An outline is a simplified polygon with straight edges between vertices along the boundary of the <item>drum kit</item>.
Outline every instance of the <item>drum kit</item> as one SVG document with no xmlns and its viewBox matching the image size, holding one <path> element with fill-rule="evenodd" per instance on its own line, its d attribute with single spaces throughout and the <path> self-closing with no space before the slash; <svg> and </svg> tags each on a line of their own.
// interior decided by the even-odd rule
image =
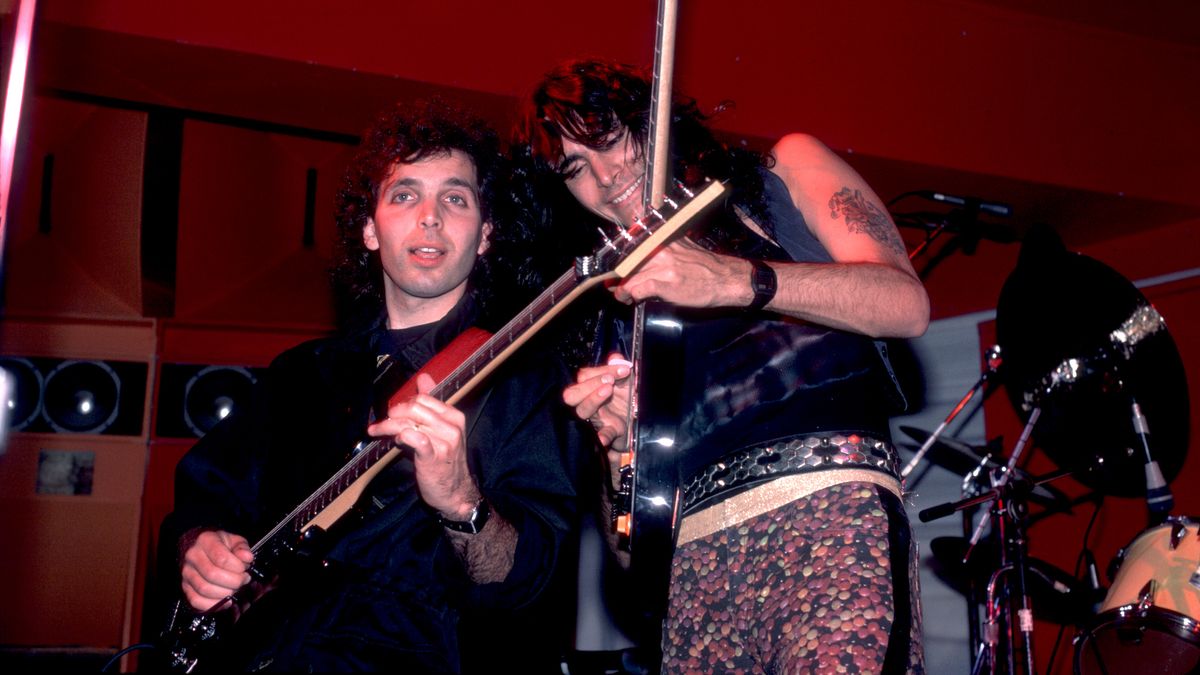
<svg viewBox="0 0 1200 675">
<path fill-rule="evenodd" d="M 967 596 L 974 673 L 1035 673 L 1032 635 L 1035 617 L 1075 628 L 1073 672 L 1081 675 L 1200 672 L 1200 520 L 1174 516 L 1170 483 L 1182 469 L 1188 445 L 1188 393 L 1182 360 L 1161 316 L 1129 280 L 1096 260 L 1068 251 L 1050 228 L 1036 225 L 1025 235 L 1017 265 L 1005 283 L 997 306 L 997 345 L 986 354 L 987 372 L 932 434 L 909 426 L 900 430 L 921 445 L 903 472 L 907 475 L 922 458 L 963 476 L 963 499 L 920 511 L 922 522 L 962 513 L 964 537 L 940 537 L 931 543 L 934 573 Z M 1083 501 L 1101 501 L 1105 496 L 1146 498 L 1149 523 L 1108 565 L 1110 585 L 1105 589 L 1086 546 L 1080 556 L 1085 571 L 1080 579 L 1028 554 L 1028 526 L 1037 520 L 1065 513 Z M 1007 457 L 996 442 L 978 448 L 940 435 L 980 387 L 992 379 L 1000 379 L 1025 429 Z M 1059 470 L 1037 477 L 1020 470 L 1025 446 L 1038 447 Z M 1074 501 L 1052 483 L 1069 475 L 1092 493 Z M 1030 504 L 1041 508 L 1031 516 Z"/>
</svg>

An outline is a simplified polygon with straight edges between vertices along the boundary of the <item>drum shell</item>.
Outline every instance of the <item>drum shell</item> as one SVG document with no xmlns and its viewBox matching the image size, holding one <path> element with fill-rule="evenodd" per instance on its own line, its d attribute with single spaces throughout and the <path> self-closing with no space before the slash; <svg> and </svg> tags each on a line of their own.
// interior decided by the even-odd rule
<svg viewBox="0 0 1200 675">
<path fill-rule="evenodd" d="M 1192 617 L 1200 618 L 1200 525 L 1190 521 L 1174 520 L 1142 532 L 1123 552 L 1121 564 L 1103 603 L 1100 608 L 1101 612 L 1127 605 L 1140 603 L 1142 591 L 1151 580 L 1155 581 L 1152 605 L 1167 609 Z M 1175 547 L 1171 546 L 1171 531 L 1177 524 L 1187 528 Z"/>
<path fill-rule="evenodd" d="M 1076 638 L 1075 673 L 1082 675 L 1147 672 L 1164 674 L 1200 672 L 1200 544 L 1200 525 L 1185 519 L 1172 519 L 1165 524 L 1141 532 L 1121 554 L 1120 565 L 1098 614 Z M 1172 547 L 1172 532 L 1178 527 L 1185 528 Z"/>
</svg>

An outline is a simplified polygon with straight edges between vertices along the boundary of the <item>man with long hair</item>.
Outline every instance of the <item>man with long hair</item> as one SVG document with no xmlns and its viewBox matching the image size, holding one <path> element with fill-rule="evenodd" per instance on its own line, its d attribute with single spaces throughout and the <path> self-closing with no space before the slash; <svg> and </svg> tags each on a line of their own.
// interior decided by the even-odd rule
<svg viewBox="0 0 1200 675">
<path fill-rule="evenodd" d="M 890 441 L 887 422 L 904 400 L 887 358 L 885 339 L 919 336 L 928 326 L 928 297 L 907 259 L 903 242 L 880 200 L 856 172 L 818 140 L 805 134 L 784 135 L 767 155 L 718 143 L 693 101 L 676 98 L 671 115 L 672 171 L 677 180 L 697 188 L 705 179 L 726 181 L 731 195 L 719 209 L 610 289 L 615 300 L 628 305 L 655 298 L 676 306 L 683 321 L 681 399 L 673 450 L 684 495 L 661 640 L 663 669 L 670 672 L 921 672 L 922 662 L 915 543 L 903 508 L 897 454 Z M 555 175 L 579 204 L 606 221 L 628 226 L 641 215 L 650 92 L 648 78 L 632 68 L 597 60 L 565 63 L 548 74 L 525 103 L 518 138 L 539 171 Z M 611 311 L 609 338 L 594 340 L 595 364 L 581 368 L 562 398 L 595 427 L 599 444 L 607 448 L 614 490 L 619 486 L 619 451 L 629 448 L 630 355 L 626 318 Z M 654 363 L 644 363 L 641 378 L 655 378 Z M 574 219 L 559 219 L 555 228 L 573 228 Z M 641 413 L 658 401 L 641 401 Z"/>
</svg>

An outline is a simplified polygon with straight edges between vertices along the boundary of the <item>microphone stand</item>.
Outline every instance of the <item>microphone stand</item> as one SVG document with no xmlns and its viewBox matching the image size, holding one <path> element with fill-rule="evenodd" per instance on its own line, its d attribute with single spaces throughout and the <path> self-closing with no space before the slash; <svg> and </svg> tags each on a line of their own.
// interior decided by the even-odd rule
<svg viewBox="0 0 1200 675">
<path fill-rule="evenodd" d="M 909 254 L 910 261 L 915 259 L 918 256 L 936 239 L 947 229 L 948 221 L 944 218 L 932 229 L 927 231 L 925 239 Z"/>
</svg>

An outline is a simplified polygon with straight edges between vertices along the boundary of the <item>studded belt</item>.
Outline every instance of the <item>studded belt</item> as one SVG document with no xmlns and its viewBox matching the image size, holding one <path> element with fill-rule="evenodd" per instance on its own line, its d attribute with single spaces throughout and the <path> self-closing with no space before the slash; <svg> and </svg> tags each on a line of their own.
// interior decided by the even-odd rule
<svg viewBox="0 0 1200 675">
<path fill-rule="evenodd" d="M 707 467 L 685 482 L 683 492 L 683 510 L 685 514 L 698 505 L 777 477 L 834 468 L 853 468 L 877 470 L 894 477 L 899 477 L 899 455 L 889 442 L 857 434 L 816 434 L 793 437 L 738 451 Z"/>
</svg>

